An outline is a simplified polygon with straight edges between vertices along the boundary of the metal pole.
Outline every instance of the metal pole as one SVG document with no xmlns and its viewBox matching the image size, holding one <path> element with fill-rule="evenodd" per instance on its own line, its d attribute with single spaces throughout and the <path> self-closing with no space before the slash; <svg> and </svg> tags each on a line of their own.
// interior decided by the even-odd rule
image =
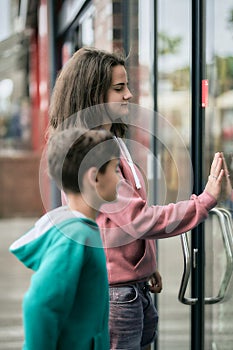
<svg viewBox="0 0 233 350">
<path fill-rule="evenodd" d="M 56 33 L 55 22 L 55 13 L 54 0 L 50 0 L 52 1 L 48 1 L 48 28 L 49 26 L 48 35 L 49 46 L 49 50 L 50 78 L 50 96 L 56 79 L 57 66 L 56 53 L 56 38 L 55 31 Z M 58 207 L 61 203 L 61 194 L 54 182 L 55 181 L 50 180 L 51 190 L 51 209 Z"/>
<path fill-rule="evenodd" d="M 202 192 L 203 168 L 204 158 L 203 160 L 204 148 L 204 136 L 205 134 L 204 111 L 201 105 L 201 98 L 202 92 L 201 88 L 204 71 L 204 66 L 205 62 L 204 55 L 204 43 L 203 39 L 204 31 L 204 25 L 203 21 L 204 17 L 204 6 L 205 0 L 192 0 L 192 149 L 191 153 L 194 172 L 194 193 L 198 194 Z M 204 329 L 205 321 L 204 308 L 205 286 L 204 273 L 205 259 L 204 252 L 205 248 L 204 225 L 202 223 L 192 231 L 192 297 L 198 298 L 198 302 L 191 307 L 191 350 L 204 350 Z"/>
<path fill-rule="evenodd" d="M 157 7 L 157 0 L 154 0 L 154 17 L 153 15 L 154 21 L 154 36 L 153 34 L 154 40 L 153 44 L 154 48 L 153 74 L 154 81 L 153 82 L 153 90 L 154 112 L 154 116 L 155 115 L 153 128 L 154 128 L 153 133 L 154 137 L 153 138 L 153 153 L 156 158 L 157 158 L 158 152 L 158 143 L 156 137 L 157 134 L 158 136 L 158 130 L 157 132 L 158 126 L 157 114 L 158 108 L 158 103 L 157 99 L 158 91 L 157 85 L 158 81 L 158 44 L 157 46 L 158 40 L 157 41 L 158 35 L 158 27 L 157 18 L 158 14 Z M 158 177 L 157 173 L 158 169 L 157 170 L 157 165 L 154 161 L 154 179 L 153 183 L 154 185 L 153 190 L 153 194 L 154 202 L 156 203 L 158 199 L 157 197 L 158 193 L 158 186 L 157 177 Z M 154 294 L 154 304 L 158 312 L 158 299 L 156 294 Z M 158 350 L 158 337 L 154 342 L 154 350 Z M 157 257 L 159 253 L 159 246 L 158 242 L 155 242 L 156 245 Z M 158 332 L 158 336 L 159 338 L 159 334 Z"/>
</svg>

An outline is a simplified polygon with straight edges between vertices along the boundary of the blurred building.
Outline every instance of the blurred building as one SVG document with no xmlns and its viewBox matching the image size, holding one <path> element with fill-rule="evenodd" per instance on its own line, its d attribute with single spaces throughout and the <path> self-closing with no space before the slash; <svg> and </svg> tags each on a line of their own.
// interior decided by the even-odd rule
<svg viewBox="0 0 233 350">
<path fill-rule="evenodd" d="M 29 46 L 30 34 L 25 27 L 24 17 L 20 14 L 25 13 L 26 17 L 27 10 L 23 1 L 9 0 L 1 0 L 0 23 L 0 89 L 0 184 L 1 188 L 0 205 L 0 217 L 25 216 L 35 216 L 40 215 L 43 211 L 43 206 L 40 197 L 38 169 L 40 161 L 40 146 L 36 145 L 34 140 L 35 120 L 32 115 L 32 102 L 30 90 L 29 73 Z"/>
<path fill-rule="evenodd" d="M 190 2 L 181 1 L 175 11 L 179 14 L 180 22 L 172 18 L 169 1 L 113 0 L 68 0 L 64 1 L 30 0 L 1 0 L 6 10 L 1 14 L 2 22 L 0 49 L 0 139 L 1 153 L 19 155 L 22 150 L 31 159 L 40 158 L 45 142 L 46 129 L 48 124 L 48 109 L 50 96 L 57 73 L 74 51 L 83 46 L 94 46 L 111 51 L 117 49 L 123 50 L 128 57 L 127 63 L 131 89 L 135 95 L 131 102 L 148 109 L 156 110 L 162 115 L 178 130 L 189 150 L 192 136 L 192 85 L 192 66 L 197 66 L 193 59 L 205 61 L 200 68 L 200 75 L 208 80 L 208 109 L 200 109 L 201 113 L 205 112 L 205 121 L 202 132 L 207 126 L 208 130 L 204 136 L 209 151 L 204 157 L 208 165 L 210 156 L 217 148 L 227 152 L 228 162 L 232 164 L 229 142 L 232 138 L 232 107 L 221 107 L 221 93 L 231 102 L 228 91 L 232 91 L 232 57 L 229 43 L 232 39 L 232 12 L 231 0 L 227 1 L 220 17 L 211 24 L 211 18 L 215 18 L 220 5 L 217 0 L 212 8 L 208 1 L 200 1 L 200 7 L 206 7 L 204 28 L 197 45 L 203 45 L 199 58 L 195 58 L 192 52 L 192 34 L 193 10 Z M 176 164 L 169 166 L 172 176 L 166 179 L 169 191 L 166 201 L 177 197 Z M 0 203 L 0 215 L 30 214 L 25 205 L 21 205 L 19 200 L 19 208 L 16 212 Z M 44 207 L 56 206 L 56 199 L 51 192 L 49 185 L 45 184 Z M 162 145 L 159 153 L 162 162 L 166 168 L 170 158 L 169 153 Z M 153 134 L 159 121 L 154 122 L 150 120 L 144 122 Z M 152 167 L 148 162 L 148 157 L 140 160 L 146 172 Z M 141 136 L 145 145 L 151 144 L 150 137 Z M 197 92 L 199 100 L 202 87 L 200 82 Z M 169 136 L 169 131 L 165 130 L 162 139 Z M 187 177 L 185 173 L 180 175 L 183 181 Z M 209 40 L 205 42 L 202 37 L 208 35 Z M 37 209 L 41 212 L 41 204 L 35 205 Z M 176 161 L 182 164 L 183 156 Z M 175 147 L 168 139 L 169 147 Z M 218 30 L 212 31 L 213 24 Z M 226 40 L 221 40 L 222 35 Z"/>
<path fill-rule="evenodd" d="M 213 155 L 217 151 L 224 151 L 232 179 L 233 177 L 233 25 L 233 4 L 232 0 L 123 0 L 1 0 L 5 7 L 0 16 L 6 29 L 2 33 L 0 49 L 0 184 L 2 191 L 0 198 L 0 216 L 21 215 L 35 215 L 59 204 L 59 194 L 47 178 L 42 155 L 45 143 L 50 95 L 58 72 L 75 51 L 82 46 L 93 46 L 111 51 L 120 49 L 126 52 L 130 87 L 133 93 L 132 105 L 139 106 L 135 115 L 139 127 L 130 136 L 140 147 L 131 149 L 133 157 L 148 177 L 149 202 L 164 204 L 187 198 L 193 191 L 200 194 L 205 183 Z M 168 293 L 161 297 L 162 310 L 160 314 L 161 322 L 158 349 L 187 350 L 218 349 L 231 350 L 233 330 L 228 328 L 232 315 L 228 304 L 205 309 L 206 323 L 204 317 L 203 284 L 198 280 L 204 273 L 195 274 L 192 283 L 194 292 L 201 290 L 202 304 L 190 308 L 179 304 L 173 290 L 179 289 L 181 262 L 166 256 L 166 247 L 175 242 L 170 239 L 161 245 L 158 255 L 162 273 L 171 276 L 170 281 L 165 281 Z M 222 264 L 226 255 L 222 250 L 206 257 L 209 282 L 208 287 L 215 285 L 214 295 L 217 289 L 215 273 L 221 264 L 211 261 L 216 255 Z M 203 245 L 196 247 L 193 233 L 193 248 L 204 254 L 205 250 Z M 208 235 L 208 247 L 213 247 L 213 229 Z M 179 317 L 174 310 L 174 304 L 179 309 Z M 202 225 L 200 230 L 207 231 Z"/>
</svg>

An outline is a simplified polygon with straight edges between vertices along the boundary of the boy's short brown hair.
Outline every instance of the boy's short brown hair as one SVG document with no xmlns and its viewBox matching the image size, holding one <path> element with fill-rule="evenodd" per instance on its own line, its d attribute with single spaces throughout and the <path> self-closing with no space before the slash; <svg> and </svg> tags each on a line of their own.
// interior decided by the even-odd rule
<svg viewBox="0 0 233 350">
<path fill-rule="evenodd" d="M 83 177 L 87 170 L 92 167 L 96 167 L 100 173 L 104 173 L 107 165 L 110 160 L 114 158 L 119 158 L 120 152 L 119 147 L 111 132 L 104 130 L 82 130 L 73 128 L 71 129 L 67 129 L 53 134 L 48 143 L 47 154 L 49 173 L 60 189 L 62 189 L 66 192 L 78 193 L 81 192 Z"/>
</svg>

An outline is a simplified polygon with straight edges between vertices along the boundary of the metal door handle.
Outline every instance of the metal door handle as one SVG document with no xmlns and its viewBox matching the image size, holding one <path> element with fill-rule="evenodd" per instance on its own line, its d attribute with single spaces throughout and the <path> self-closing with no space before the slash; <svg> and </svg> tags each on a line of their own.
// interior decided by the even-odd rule
<svg viewBox="0 0 233 350">
<path fill-rule="evenodd" d="M 227 289 L 230 282 L 233 271 L 233 227 L 232 223 L 231 214 L 225 209 L 221 208 L 215 208 L 210 211 L 210 215 L 217 215 L 219 221 L 225 249 L 226 252 L 227 264 L 225 272 L 224 277 L 220 286 L 219 291 L 216 297 L 205 297 L 205 304 L 212 304 L 217 303 L 223 300 L 226 294 Z M 197 302 L 198 298 L 186 298 L 185 295 L 191 271 L 191 258 L 188 243 L 187 233 L 181 234 L 181 240 L 183 252 L 184 260 L 184 269 L 182 279 L 178 296 L 179 302 L 189 305 L 193 305 Z"/>
<path fill-rule="evenodd" d="M 227 225 L 227 229 L 229 237 L 229 242 L 232 253 L 233 256 L 233 227 L 232 216 L 230 211 L 224 208 L 218 208 L 218 210 L 219 210 L 224 214 L 226 221 Z"/>
<path fill-rule="evenodd" d="M 187 287 L 191 271 L 191 259 L 189 247 L 188 242 L 187 233 L 185 233 L 180 236 L 181 237 L 181 241 L 183 253 L 184 261 L 184 269 L 181 282 L 180 289 L 178 294 L 178 298 L 181 303 L 188 305 L 193 305 L 197 302 L 198 298 L 189 298 L 185 297 L 185 294 Z"/>
<path fill-rule="evenodd" d="M 225 273 L 220 286 L 218 294 L 216 297 L 211 297 L 205 298 L 205 303 L 208 304 L 212 304 L 217 303 L 223 300 L 225 296 L 233 271 L 233 254 L 230 240 L 230 236 L 232 235 L 229 221 L 229 217 L 227 213 L 227 210 L 222 208 L 215 208 L 210 211 L 210 214 L 214 214 L 218 217 L 222 233 L 224 246 L 225 247 L 227 263 Z"/>
</svg>

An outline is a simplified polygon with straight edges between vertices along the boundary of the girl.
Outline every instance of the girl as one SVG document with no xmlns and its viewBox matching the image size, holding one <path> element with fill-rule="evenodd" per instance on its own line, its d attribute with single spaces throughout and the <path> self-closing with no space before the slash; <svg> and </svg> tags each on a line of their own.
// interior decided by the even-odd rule
<svg viewBox="0 0 233 350">
<path fill-rule="evenodd" d="M 66 64 L 58 76 L 53 92 L 50 108 L 50 132 L 73 125 L 89 128 L 104 128 L 111 131 L 115 136 L 121 150 L 121 157 L 120 168 L 122 180 L 118 190 L 118 199 L 115 203 L 105 204 L 101 207 L 97 219 L 105 249 L 110 290 L 110 318 L 109 322 L 110 332 L 111 349 L 132 350 L 146 349 L 156 337 L 158 316 L 149 292 L 150 288 L 148 282 L 153 274 L 152 285 L 157 293 L 162 290 L 161 278 L 156 269 L 156 262 L 155 239 L 170 237 L 191 230 L 208 216 L 209 210 L 215 206 L 220 195 L 222 178 L 227 171 L 223 157 L 221 153 L 216 153 L 211 168 L 209 178 L 203 193 L 198 196 L 192 195 L 189 200 L 163 206 L 148 206 L 144 178 L 139 170 L 134 164 L 123 140 L 127 127 L 125 120 L 129 112 L 129 101 L 132 95 L 129 89 L 124 57 L 116 53 L 110 53 L 92 48 L 82 48 L 76 52 Z M 231 187 L 227 177 L 228 195 L 230 195 Z"/>
</svg>

